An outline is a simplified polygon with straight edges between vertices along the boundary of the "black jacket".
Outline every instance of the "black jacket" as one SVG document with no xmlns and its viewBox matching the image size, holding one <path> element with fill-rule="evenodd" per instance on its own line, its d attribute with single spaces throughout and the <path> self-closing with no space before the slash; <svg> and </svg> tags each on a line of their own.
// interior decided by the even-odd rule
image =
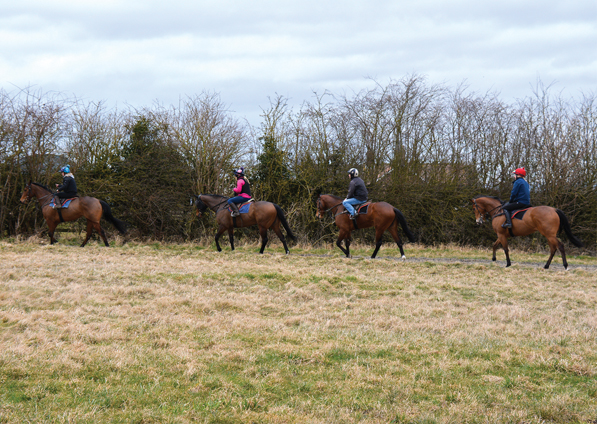
<svg viewBox="0 0 597 424">
<path fill-rule="evenodd" d="M 364 202 L 367 201 L 368 196 L 368 192 L 362 179 L 358 177 L 355 177 L 351 179 L 348 192 L 347 199 L 354 198 Z"/>
<path fill-rule="evenodd" d="M 74 197 L 77 196 L 77 189 L 76 185 L 75 180 L 73 177 L 69 176 L 64 176 L 62 185 L 58 186 L 57 191 L 60 192 L 70 195 Z"/>
</svg>

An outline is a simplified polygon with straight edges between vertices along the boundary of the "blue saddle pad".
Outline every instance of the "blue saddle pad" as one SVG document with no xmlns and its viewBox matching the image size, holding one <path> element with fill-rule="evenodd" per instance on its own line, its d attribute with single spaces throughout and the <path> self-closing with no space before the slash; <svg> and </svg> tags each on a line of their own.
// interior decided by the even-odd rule
<svg viewBox="0 0 597 424">
<path fill-rule="evenodd" d="M 71 201 L 75 199 L 76 198 L 72 198 L 65 200 L 62 205 L 62 208 L 68 208 L 69 204 L 70 206 Z M 53 198 L 50 203 L 50 206 L 53 208 L 55 205 L 55 201 Z"/>
<path fill-rule="evenodd" d="M 251 202 L 247 202 L 242 204 L 241 205 L 239 208 L 239 212 L 242 213 L 248 213 Z M 231 213 L 232 211 L 232 210 L 229 206 L 228 209 Z"/>
</svg>

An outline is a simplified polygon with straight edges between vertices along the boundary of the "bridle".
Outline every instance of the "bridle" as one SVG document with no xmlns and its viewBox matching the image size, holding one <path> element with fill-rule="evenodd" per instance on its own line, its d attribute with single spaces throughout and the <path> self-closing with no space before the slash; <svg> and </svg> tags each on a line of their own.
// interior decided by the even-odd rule
<svg viewBox="0 0 597 424">
<path fill-rule="evenodd" d="M 223 208 L 219 206 L 227 203 L 228 198 L 227 200 L 224 196 L 221 197 L 225 199 L 213 206 L 210 206 L 203 202 L 201 198 L 202 195 L 198 195 L 197 198 L 199 200 L 203 203 L 210 209 L 216 213 L 220 211 Z"/>
<path fill-rule="evenodd" d="M 34 183 L 31 183 L 26 186 L 27 191 L 27 195 L 26 202 L 28 203 L 31 199 L 33 197 L 33 193 L 32 184 Z M 38 200 L 42 206 L 43 207 L 51 203 L 51 199 L 48 203 L 43 204 L 42 201 L 48 197 L 49 197 L 53 198 L 54 194 L 51 192 L 47 194 L 38 198 Z"/>
<path fill-rule="evenodd" d="M 323 211 L 324 212 L 319 214 L 322 215 L 333 210 L 335 208 L 343 204 L 342 203 L 342 202 L 339 203 Z M 317 201 L 317 206 L 318 212 L 321 208 L 322 210 L 322 205 L 321 196 L 320 196 Z"/>
<path fill-rule="evenodd" d="M 483 209 L 477 204 L 476 199 L 473 199 L 473 203 L 476 210 L 478 212 L 481 217 L 486 217 L 485 216 L 491 219 L 496 215 L 497 215 L 497 211 L 495 214 L 491 215 L 491 214 L 494 210 L 498 209 L 498 213 L 500 208 L 502 208 L 503 204 L 501 204 L 495 207 L 488 211 L 486 211 L 483 207 Z"/>
</svg>

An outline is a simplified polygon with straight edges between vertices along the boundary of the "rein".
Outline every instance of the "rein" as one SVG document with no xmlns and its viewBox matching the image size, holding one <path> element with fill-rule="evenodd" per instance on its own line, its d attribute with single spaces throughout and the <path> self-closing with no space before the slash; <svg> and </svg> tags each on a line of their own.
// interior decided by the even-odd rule
<svg viewBox="0 0 597 424">
<path fill-rule="evenodd" d="M 488 211 L 485 211 L 483 215 L 486 215 L 492 218 L 498 214 L 491 215 L 491 211 L 492 212 L 495 210 L 503 207 L 503 204 L 501 204 L 497 206 Z M 481 209 L 476 202 L 476 199 L 474 199 L 473 202 L 478 211 Z"/>
<path fill-rule="evenodd" d="M 343 204 L 341 202 L 335 205 L 330 208 L 326 209 L 323 213 L 325 214 L 325 213 L 329 212 L 335 208 Z M 322 203 L 321 198 L 318 198 L 318 209 L 320 205 L 321 206 Z"/>
<path fill-rule="evenodd" d="M 221 205 L 227 203 L 227 200 L 229 199 L 225 199 L 213 206 L 208 206 L 210 209 L 216 213 L 223 208 L 219 207 Z M 201 201 L 201 195 L 198 196 Z M 224 198 L 224 196 L 220 196 L 223 198 Z"/>
</svg>

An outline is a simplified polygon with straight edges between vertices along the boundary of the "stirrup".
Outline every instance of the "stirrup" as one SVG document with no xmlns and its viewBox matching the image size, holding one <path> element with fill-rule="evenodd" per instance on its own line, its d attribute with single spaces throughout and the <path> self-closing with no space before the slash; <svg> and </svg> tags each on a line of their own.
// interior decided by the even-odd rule
<svg viewBox="0 0 597 424">
<path fill-rule="evenodd" d="M 232 213 L 231 211 L 231 216 L 234 217 L 240 216 L 240 212 L 237 212 L 233 211 Z"/>
<path fill-rule="evenodd" d="M 502 223 L 502 228 L 512 228 L 512 224 L 511 224 L 507 222 L 506 221 L 503 225 Z"/>
</svg>

